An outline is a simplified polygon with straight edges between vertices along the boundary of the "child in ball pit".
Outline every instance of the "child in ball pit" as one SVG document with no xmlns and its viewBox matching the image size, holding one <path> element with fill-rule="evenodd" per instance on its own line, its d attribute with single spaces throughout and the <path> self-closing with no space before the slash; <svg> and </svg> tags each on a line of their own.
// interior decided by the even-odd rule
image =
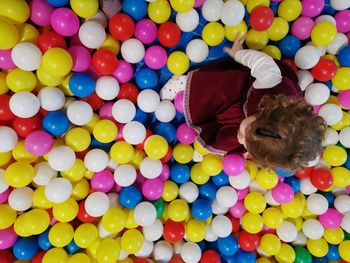
<svg viewBox="0 0 350 263">
<path fill-rule="evenodd" d="M 313 115 L 313 107 L 303 100 L 297 77 L 294 71 L 287 65 L 280 61 L 276 60 L 261 52 L 242 48 L 245 37 L 240 38 L 238 34 L 232 47 L 224 50 L 235 60 L 228 60 L 220 61 L 190 72 L 187 76 L 173 76 L 160 91 L 161 99 L 173 100 L 180 91 L 184 91 L 184 111 L 187 124 L 198 132 L 197 140 L 205 149 L 212 153 L 223 155 L 228 153 L 239 152 L 252 159 L 262 166 L 295 170 L 307 165 L 309 161 L 313 160 L 322 152 L 322 142 L 326 126 L 323 118 Z"/>
</svg>

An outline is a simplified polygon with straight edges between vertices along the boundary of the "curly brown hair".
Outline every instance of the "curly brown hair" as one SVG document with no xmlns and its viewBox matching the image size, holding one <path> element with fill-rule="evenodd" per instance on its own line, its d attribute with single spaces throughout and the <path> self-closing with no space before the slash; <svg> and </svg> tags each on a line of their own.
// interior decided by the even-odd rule
<svg viewBox="0 0 350 263">
<path fill-rule="evenodd" d="M 247 129 L 246 138 L 246 148 L 254 160 L 263 167 L 280 168 L 294 171 L 306 166 L 309 161 L 314 159 L 323 151 L 322 142 L 324 137 L 326 126 L 325 122 L 322 117 L 313 115 L 313 107 L 302 99 L 291 97 L 284 95 L 265 95 L 260 102 L 256 118 Z"/>
</svg>

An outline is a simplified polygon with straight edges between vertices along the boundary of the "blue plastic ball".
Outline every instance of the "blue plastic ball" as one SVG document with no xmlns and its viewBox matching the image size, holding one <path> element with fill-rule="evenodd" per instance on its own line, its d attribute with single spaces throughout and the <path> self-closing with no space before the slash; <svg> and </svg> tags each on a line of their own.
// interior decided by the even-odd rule
<svg viewBox="0 0 350 263">
<path fill-rule="evenodd" d="M 80 248 L 74 241 L 73 239 L 66 247 L 66 251 L 67 250 L 69 254 L 74 254 L 80 250 Z"/>
<path fill-rule="evenodd" d="M 211 182 L 208 182 L 204 184 L 199 186 L 199 195 L 201 198 L 205 198 L 210 200 L 214 200 L 216 196 L 217 188 L 215 184 Z"/>
<path fill-rule="evenodd" d="M 69 0 L 47 0 L 48 4 L 50 4 L 52 6 L 57 7 L 61 7 L 65 6 L 69 4 Z"/>
<path fill-rule="evenodd" d="M 296 37 L 292 35 L 289 35 L 287 36 L 279 42 L 278 46 L 281 52 L 283 58 L 290 58 L 294 57 L 294 56 L 299 49 L 301 45 L 300 40 L 296 38 Z"/>
<path fill-rule="evenodd" d="M 346 45 L 348 46 L 343 47 L 340 51 L 337 56 L 339 62 L 341 66 L 348 67 L 350 66 L 350 45 Z"/>
<path fill-rule="evenodd" d="M 89 74 L 83 73 L 76 73 L 71 76 L 71 77 L 69 81 L 69 88 L 72 93 L 77 97 L 83 98 L 92 95 L 95 90 L 96 86 L 96 84 L 94 80 Z"/>
<path fill-rule="evenodd" d="M 238 250 L 238 243 L 236 239 L 233 235 L 231 235 L 225 238 L 219 238 L 218 241 L 218 248 L 221 254 L 227 256 L 233 256 Z"/>
<path fill-rule="evenodd" d="M 240 249 L 239 249 L 237 253 L 234 256 L 235 262 L 246 263 L 252 263 L 256 262 L 256 259 L 253 253 L 251 252 L 247 252 Z"/>
<path fill-rule="evenodd" d="M 156 88 L 158 84 L 158 77 L 156 72 L 155 71 L 148 68 L 145 68 L 141 69 L 136 73 L 135 78 L 137 86 L 142 90 L 145 89 L 156 89 Z"/>
<path fill-rule="evenodd" d="M 289 177 L 285 178 L 284 183 L 288 184 L 289 185 L 293 188 L 294 193 L 296 193 L 300 191 L 300 183 L 299 179 L 294 176 Z"/>
<path fill-rule="evenodd" d="M 51 134 L 55 136 L 59 136 L 63 134 L 69 129 L 70 123 L 68 117 L 63 112 L 55 111 L 53 112 L 48 112 L 44 117 L 42 123 L 44 130 Z"/>
<path fill-rule="evenodd" d="M 48 228 L 45 232 L 41 233 L 38 237 L 38 244 L 41 249 L 45 251 L 49 250 L 52 246 L 50 242 L 48 237 L 49 231 L 49 230 Z"/>
<path fill-rule="evenodd" d="M 228 185 L 229 183 L 229 179 L 227 174 L 222 171 L 218 175 L 214 176 L 211 177 L 211 181 L 218 187 Z"/>
<path fill-rule="evenodd" d="M 211 216 L 212 212 L 212 208 L 211 203 L 209 200 L 203 199 L 196 199 L 192 204 L 191 211 L 192 215 L 195 219 L 203 221 L 208 219 Z"/>
<path fill-rule="evenodd" d="M 13 253 L 16 258 L 20 260 L 29 260 L 33 258 L 37 253 L 39 250 L 38 240 L 37 240 L 36 236 L 30 236 L 32 237 L 19 238 L 14 245 L 12 249 L 13 249 Z"/>
<path fill-rule="evenodd" d="M 123 12 L 129 15 L 135 20 L 139 20 L 146 16 L 147 12 L 147 6 L 146 1 L 142 0 L 124 0 L 122 6 Z"/>
<path fill-rule="evenodd" d="M 288 171 L 280 168 L 276 168 L 275 170 L 277 174 L 283 177 L 289 177 L 294 175 L 294 172 Z"/>
<path fill-rule="evenodd" d="M 329 205 L 329 206 L 333 206 L 334 201 L 335 197 L 333 193 L 329 192 L 321 192 L 322 195 L 326 198 Z"/>
<path fill-rule="evenodd" d="M 338 250 L 338 246 L 336 245 L 329 244 L 329 249 L 326 257 L 327 257 L 328 260 L 333 261 L 339 261 L 341 258 Z"/>
<path fill-rule="evenodd" d="M 314 257 L 313 255 L 312 260 L 312 262 L 315 263 L 328 263 L 328 261 L 327 257 Z"/>
<path fill-rule="evenodd" d="M 153 129 L 154 133 L 154 134 L 162 136 L 167 142 L 171 144 L 175 142 L 176 140 L 176 130 L 175 126 L 171 123 L 169 123 L 156 122 Z"/>
<path fill-rule="evenodd" d="M 136 112 L 135 116 L 133 120 L 145 124 L 148 118 L 148 114 L 140 109 L 138 108 L 136 108 Z"/>
<path fill-rule="evenodd" d="M 121 191 L 119 195 L 119 203 L 126 208 L 131 209 L 131 208 L 135 208 L 140 201 L 141 203 L 142 197 L 141 193 L 138 187 L 134 186 L 127 186 L 129 187 L 124 187 Z"/>
<path fill-rule="evenodd" d="M 170 170 L 170 176 L 171 180 L 178 184 L 182 184 L 188 181 L 190 177 L 190 170 L 188 166 L 184 164 L 176 164 L 172 166 Z"/>
<path fill-rule="evenodd" d="M 90 148 L 95 149 L 99 149 L 103 150 L 107 152 L 109 152 L 110 149 L 114 143 L 113 142 L 109 143 L 104 143 L 100 142 L 93 137 L 92 137 L 90 145 Z"/>
</svg>

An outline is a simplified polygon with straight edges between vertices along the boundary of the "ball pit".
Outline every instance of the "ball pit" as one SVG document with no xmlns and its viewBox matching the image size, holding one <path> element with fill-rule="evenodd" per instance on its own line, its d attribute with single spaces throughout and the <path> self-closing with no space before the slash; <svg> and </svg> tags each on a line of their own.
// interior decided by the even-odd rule
<svg viewBox="0 0 350 263">
<path fill-rule="evenodd" d="M 348 154 L 350 146 L 350 2 L 346 0 L 157 0 L 153 1 L 133 0 L 115 1 L 121 11 L 112 15 L 100 4 L 108 1 L 86 0 L 2 0 L 0 9 L 0 262 L 66 263 L 165 262 L 205 263 L 234 262 L 350 262 L 350 163 Z M 306 101 L 315 107 L 314 113 L 323 117 L 328 125 L 322 155 L 300 171 L 294 172 L 264 168 L 238 154 L 229 154 L 222 159 L 206 151 L 196 139 L 196 133 L 184 120 L 184 93 L 180 92 L 173 101 L 161 100 L 158 91 L 172 75 L 180 75 L 212 61 L 224 58 L 223 47 L 231 45 L 238 33 L 247 35 L 246 46 L 266 53 L 289 64 L 296 70 Z"/>
</svg>

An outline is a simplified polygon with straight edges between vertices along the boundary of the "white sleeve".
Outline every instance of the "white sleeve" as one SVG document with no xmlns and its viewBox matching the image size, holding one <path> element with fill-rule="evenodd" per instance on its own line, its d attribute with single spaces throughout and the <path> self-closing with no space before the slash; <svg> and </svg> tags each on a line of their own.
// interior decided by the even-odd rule
<svg viewBox="0 0 350 263">
<path fill-rule="evenodd" d="M 234 59 L 238 62 L 251 69 L 251 75 L 256 78 L 253 84 L 254 88 L 259 89 L 264 89 L 271 88 L 280 83 L 282 79 L 281 72 L 279 68 L 275 62 L 271 57 L 264 53 L 259 51 L 248 49 L 244 49 L 246 50 L 241 50 L 236 53 Z"/>
</svg>

